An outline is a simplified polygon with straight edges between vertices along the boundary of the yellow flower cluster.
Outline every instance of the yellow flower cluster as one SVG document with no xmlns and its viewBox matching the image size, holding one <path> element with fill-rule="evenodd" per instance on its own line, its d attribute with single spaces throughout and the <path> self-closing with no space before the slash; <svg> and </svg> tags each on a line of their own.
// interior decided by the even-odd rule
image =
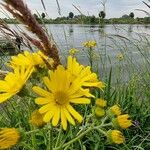
<svg viewBox="0 0 150 150">
<path fill-rule="evenodd" d="M 96 74 L 91 72 L 89 67 L 84 67 L 77 62 L 75 58 L 74 58 L 70 56 L 68 58 L 68 62 L 66 70 L 62 65 L 58 66 L 56 70 L 52 71 L 49 71 L 49 76 L 44 77 L 43 80 L 47 88 L 47 90 L 44 89 L 34 85 L 33 90 L 41 97 L 39 97 L 35 99 L 35 103 L 41 105 L 41 107 L 38 111 L 44 116 L 43 118 L 44 122 L 48 122 L 51 121 L 53 126 L 56 126 L 59 122 L 61 119 L 61 123 L 64 130 L 68 129 L 67 128 L 67 122 L 72 123 L 70 124 L 75 125 L 75 121 L 76 119 L 79 123 L 82 122 L 83 118 L 73 107 L 72 104 L 89 104 L 90 102 L 90 97 L 95 97 L 89 92 L 89 87 L 97 87 L 101 89 L 105 88 L 104 87 L 104 84 L 100 81 L 97 79 L 97 75 Z"/>
<path fill-rule="evenodd" d="M 90 93 L 90 88 L 98 88 L 103 91 L 105 87 L 104 83 L 98 79 L 97 74 L 92 72 L 90 66 L 84 66 L 78 63 L 76 59 L 72 56 L 69 56 L 66 67 L 62 65 L 57 66 L 56 70 L 49 70 L 48 75 L 43 77 L 43 82 L 46 87 L 35 86 L 31 89 L 40 97 L 35 98 L 35 103 L 39 105 L 38 109 L 33 112 L 29 121 L 33 126 L 39 127 L 43 127 L 46 123 L 51 122 L 53 126 L 57 126 L 60 123 L 65 131 L 69 123 L 75 125 L 76 121 L 80 123 L 84 120 L 83 119 L 82 115 L 75 109 L 74 105 L 81 104 L 90 104 L 92 98 L 96 97 Z M 35 70 L 36 66 L 45 66 L 45 61 L 49 62 L 48 58 L 40 52 L 34 53 L 30 53 L 25 50 L 24 54 L 20 54 L 17 56 L 13 56 L 9 64 L 13 70 L 13 72 L 9 72 L 4 79 L 5 80 L 0 80 L 0 104 L 21 91 L 34 70 Z M 95 115 L 105 120 L 105 118 L 111 120 L 111 126 L 113 126 L 114 130 L 109 130 L 107 133 L 104 131 L 106 135 L 110 142 L 118 144 L 122 144 L 125 140 L 122 133 L 118 129 L 125 129 L 131 126 L 132 122 L 129 118 L 129 114 L 122 115 L 120 107 L 117 104 L 107 109 L 107 101 L 101 98 L 97 98 L 95 104 Z M 2 128 L 0 131 L 0 149 L 5 149 L 10 148 L 17 144 L 20 138 L 20 132 L 14 128 Z M 74 48 L 71 53 L 73 55 L 76 53 Z M 90 42 L 90 47 L 93 47 Z M 104 123 L 102 120 L 102 126 Z"/>
<path fill-rule="evenodd" d="M 74 55 L 78 52 L 80 51 L 74 48 L 73 48 L 69 50 L 69 54 L 72 55 Z"/>
<path fill-rule="evenodd" d="M 0 149 L 7 149 L 12 147 L 18 143 L 20 139 L 20 134 L 18 130 L 14 128 L 0 128 Z"/>
<path fill-rule="evenodd" d="M 117 105 L 115 105 L 111 107 L 110 108 L 107 112 L 108 115 L 112 118 L 112 122 L 115 128 L 120 128 L 125 129 L 131 126 L 132 125 L 132 121 L 129 119 L 128 121 L 129 115 L 128 114 L 122 115 L 121 114 L 121 108 Z"/>
<path fill-rule="evenodd" d="M 32 67 L 30 66 L 34 67 L 38 66 L 42 67 L 46 65 L 45 64 L 44 60 L 48 62 L 51 65 L 53 65 L 53 59 L 50 59 L 46 56 L 40 51 L 32 53 L 31 53 L 28 51 L 24 51 L 24 53 L 22 54 L 18 54 L 17 56 L 13 56 L 12 55 L 11 60 L 8 64 L 9 67 L 14 68 L 19 67 L 17 66 Z"/>
<path fill-rule="evenodd" d="M 116 129 L 125 129 L 131 126 L 132 124 L 132 120 L 129 119 L 129 115 L 128 114 L 122 115 L 121 114 L 121 108 L 117 105 L 113 105 L 115 106 L 110 107 L 108 111 L 107 112 L 108 116 L 110 116 L 112 123 L 113 127 Z M 123 143 L 125 140 L 122 133 L 118 130 L 110 130 L 108 133 L 108 137 L 110 141 L 114 143 L 119 144 Z"/>
<path fill-rule="evenodd" d="M 96 41 L 92 40 L 85 42 L 83 44 L 84 47 L 91 48 L 96 47 L 97 44 Z"/>
<path fill-rule="evenodd" d="M 115 105 L 107 109 L 106 107 L 107 105 L 107 101 L 103 99 L 98 98 L 97 100 L 96 98 L 95 106 L 96 104 L 95 109 L 95 114 L 97 117 L 101 117 L 102 123 L 105 126 L 104 122 L 107 120 L 107 122 L 108 125 L 113 127 L 114 129 L 113 131 L 112 129 L 106 132 L 107 137 L 110 143 L 120 144 L 124 143 L 125 139 L 123 135 L 119 129 L 125 129 L 131 126 L 132 125 L 132 121 L 129 119 L 129 115 L 128 114 L 122 115 L 121 114 L 121 108 L 117 105 Z M 109 119 L 110 122 L 108 122 Z"/>
<path fill-rule="evenodd" d="M 36 66 L 44 66 L 45 64 L 44 60 L 45 60 L 51 65 L 53 64 L 53 60 L 52 59 L 48 59 L 48 57 L 46 56 L 40 51 L 34 53 L 30 53 L 27 51 L 26 50 L 23 54 L 19 54 L 16 56 L 12 56 L 10 61 L 7 65 L 13 69 L 13 72 L 9 72 L 4 79 L 5 80 L 0 80 L 0 103 L 1 103 L 12 97 L 14 95 L 21 91 L 26 82 L 29 78 L 34 70 Z"/>
</svg>

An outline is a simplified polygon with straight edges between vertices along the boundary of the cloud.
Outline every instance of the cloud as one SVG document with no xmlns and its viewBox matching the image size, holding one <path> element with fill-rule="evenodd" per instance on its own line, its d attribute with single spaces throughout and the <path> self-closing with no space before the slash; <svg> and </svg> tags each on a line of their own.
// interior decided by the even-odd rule
<svg viewBox="0 0 150 150">
<path fill-rule="evenodd" d="M 144 13 L 136 11 L 135 9 L 143 9 L 148 11 L 148 9 L 142 2 L 142 0 L 107 0 L 106 6 L 106 10 L 107 18 L 118 17 L 120 17 L 125 14 L 129 14 L 130 12 L 134 12 L 136 17 L 138 16 L 141 17 L 147 16 Z M 76 16 L 76 14 L 80 14 L 77 9 L 74 8 L 73 4 L 80 9 L 81 12 L 86 15 L 93 15 L 98 16 L 99 11 L 104 9 L 103 8 L 99 0 L 58 0 L 59 2 L 61 12 L 61 16 L 67 16 L 70 11 L 72 11 Z M 58 12 L 58 7 L 56 1 L 57 0 L 44 0 L 45 5 L 46 7 L 46 11 L 48 14 L 50 18 L 55 18 L 60 16 Z M 24 0 L 28 5 L 28 6 L 32 11 L 34 13 L 38 12 L 40 13 L 44 12 L 44 10 L 40 1 L 41 0 Z M 0 16 L 4 17 L 4 16 L 1 11 Z M 1 3 L 3 1 L 1 0 L 0 0 Z"/>
</svg>

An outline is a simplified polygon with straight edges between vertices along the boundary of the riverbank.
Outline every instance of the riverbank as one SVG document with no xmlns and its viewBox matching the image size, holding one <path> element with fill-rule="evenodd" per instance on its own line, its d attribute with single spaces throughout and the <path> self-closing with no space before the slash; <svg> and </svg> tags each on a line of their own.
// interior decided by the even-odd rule
<svg viewBox="0 0 150 150">
<path fill-rule="evenodd" d="M 97 17 L 93 16 L 80 16 L 80 15 L 72 19 L 70 19 L 67 17 L 59 17 L 55 19 L 51 19 L 43 18 L 45 19 L 40 18 L 36 18 L 37 21 L 42 24 L 42 23 L 47 24 L 98 24 L 102 25 L 109 24 L 150 24 L 150 17 L 138 18 L 139 17 L 135 18 L 115 18 L 105 19 L 101 19 Z M 5 19 L 0 19 L 3 21 L 8 24 L 19 24 L 19 23 L 16 19 L 12 19 L 4 18 Z"/>
</svg>

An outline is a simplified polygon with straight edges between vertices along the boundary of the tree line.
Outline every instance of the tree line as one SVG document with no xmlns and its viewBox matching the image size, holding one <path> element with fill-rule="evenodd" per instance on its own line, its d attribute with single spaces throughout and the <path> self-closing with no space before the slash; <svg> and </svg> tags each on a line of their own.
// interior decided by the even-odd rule
<svg viewBox="0 0 150 150">
<path fill-rule="evenodd" d="M 106 19 L 106 13 L 104 11 L 100 11 L 98 15 L 98 17 L 94 16 L 95 15 L 90 16 L 82 15 L 74 15 L 74 13 L 69 11 L 68 16 L 58 17 L 54 19 L 49 19 L 46 15 L 45 13 L 38 14 L 34 14 L 35 19 L 40 23 L 55 24 L 88 24 L 102 24 L 100 25 L 106 24 L 110 24 L 114 23 L 121 24 L 149 24 L 150 22 L 150 17 L 138 18 L 140 17 L 135 18 L 135 16 L 133 12 L 132 12 L 129 14 L 128 15 L 126 14 L 119 18 L 114 18 Z M 17 20 L 9 18 L 8 18 L 1 19 L 7 23 L 18 23 Z"/>
</svg>

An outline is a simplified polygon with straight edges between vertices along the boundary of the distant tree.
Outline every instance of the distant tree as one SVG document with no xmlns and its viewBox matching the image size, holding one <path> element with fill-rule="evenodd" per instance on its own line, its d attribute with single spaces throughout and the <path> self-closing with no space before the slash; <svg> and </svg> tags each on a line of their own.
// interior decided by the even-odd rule
<svg viewBox="0 0 150 150">
<path fill-rule="evenodd" d="M 129 15 L 130 18 L 134 18 L 134 13 L 132 11 Z"/>
<path fill-rule="evenodd" d="M 128 18 L 130 17 L 126 14 L 121 17 L 122 18 Z"/>
<path fill-rule="evenodd" d="M 41 16 L 43 20 L 46 16 L 45 13 L 42 13 Z"/>
<path fill-rule="evenodd" d="M 74 16 L 73 12 L 70 12 L 69 14 L 69 18 L 72 19 Z"/>
<path fill-rule="evenodd" d="M 144 22 L 145 24 L 149 24 L 150 22 L 150 17 L 144 17 L 143 23 Z"/>
<path fill-rule="evenodd" d="M 96 17 L 94 15 L 90 17 L 90 23 L 92 24 L 96 22 Z"/>
<path fill-rule="evenodd" d="M 100 11 L 99 16 L 100 18 L 104 19 L 106 17 L 106 13 L 104 11 Z"/>
</svg>

